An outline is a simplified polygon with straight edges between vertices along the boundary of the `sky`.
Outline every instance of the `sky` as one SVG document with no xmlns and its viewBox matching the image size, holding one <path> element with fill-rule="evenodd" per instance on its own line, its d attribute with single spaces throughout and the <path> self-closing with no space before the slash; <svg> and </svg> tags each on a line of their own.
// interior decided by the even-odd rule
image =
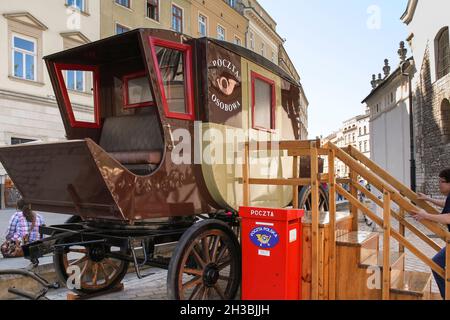
<svg viewBox="0 0 450 320">
<path fill-rule="evenodd" d="M 362 113 L 366 110 L 361 102 L 371 91 L 370 81 L 373 74 L 383 73 L 384 59 L 388 58 L 393 71 L 399 64 L 398 52 L 399 42 L 406 39 L 408 35 L 406 27 L 400 19 L 407 6 L 407 0 L 257 0 L 278 23 L 277 32 L 287 40 L 285 46 L 290 57 L 299 72 L 309 103 L 309 138 L 324 137 L 341 128 L 342 122 Z M 409 49 L 408 55 L 412 55 Z"/>
</svg>

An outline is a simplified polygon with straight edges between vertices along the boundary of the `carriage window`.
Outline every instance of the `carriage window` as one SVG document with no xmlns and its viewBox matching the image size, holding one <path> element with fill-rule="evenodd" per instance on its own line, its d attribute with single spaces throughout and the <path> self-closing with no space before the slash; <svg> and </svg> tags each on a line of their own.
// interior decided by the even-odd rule
<svg viewBox="0 0 450 320">
<path fill-rule="evenodd" d="M 252 96 L 253 100 L 252 104 L 253 108 L 253 129 L 271 130 L 275 129 L 275 83 L 271 80 L 259 75 L 255 73 L 252 73 Z"/>
<path fill-rule="evenodd" d="M 169 109 L 170 112 L 186 114 L 187 112 L 185 100 L 184 70 L 183 53 L 179 51 L 172 49 L 160 47 L 156 47 L 156 51 L 161 74 L 164 85 L 166 97 Z"/>
<path fill-rule="evenodd" d="M 154 99 L 153 95 L 146 72 L 141 72 L 125 76 L 123 80 L 124 98 L 124 108 L 134 108 L 150 106 L 154 106 Z"/>
<path fill-rule="evenodd" d="M 182 44 L 165 41 L 157 39 L 151 39 L 156 60 L 158 65 L 160 81 L 165 98 L 165 103 L 166 115 L 171 118 L 176 118 L 180 119 L 193 120 L 193 103 L 192 101 L 191 69 L 189 64 L 191 55 L 190 47 Z"/>
<path fill-rule="evenodd" d="M 99 127 L 99 116 L 97 98 L 97 90 L 98 82 L 96 78 L 97 71 L 95 67 L 80 65 L 73 65 L 55 64 L 57 76 L 60 88 L 63 95 L 69 119 L 71 123 L 72 127 Z"/>
</svg>

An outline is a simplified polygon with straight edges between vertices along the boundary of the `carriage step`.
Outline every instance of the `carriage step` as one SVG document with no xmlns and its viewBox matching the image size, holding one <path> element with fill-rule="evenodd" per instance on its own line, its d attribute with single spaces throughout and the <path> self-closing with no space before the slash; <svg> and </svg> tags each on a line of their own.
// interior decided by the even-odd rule
<svg viewBox="0 0 450 320">
<path fill-rule="evenodd" d="M 150 259 L 149 258 L 147 252 L 147 248 L 144 240 L 132 239 L 130 237 L 129 242 L 129 246 L 133 258 L 134 266 L 136 274 L 139 279 L 143 279 L 152 275 L 154 275 L 154 273 L 142 274 L 142 269 L 146 266 Z M 142 263 L 138 262 L 137 254 L 138 250 L 142 252 L 144 258 Z"/>
<path fill-rule="evenodd" d="M 391 293 L 398 299 L 409 299 L 413 298 L 418 299 L 429 300 L 431 293 L 431 273 L 420 272 L 410 271 L 404 271 L 392 285 L 391 288 Z"/>
</svg>

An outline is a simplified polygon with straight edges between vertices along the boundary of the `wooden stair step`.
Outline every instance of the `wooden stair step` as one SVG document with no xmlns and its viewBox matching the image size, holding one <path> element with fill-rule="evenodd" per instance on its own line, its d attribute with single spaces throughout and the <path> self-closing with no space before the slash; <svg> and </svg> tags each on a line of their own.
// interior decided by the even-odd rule
<svg viewBox="0 0 450 320">
<path fill-rule="evenodd" d="M 347 233 L 343 235 L 342 235 L 336 239 L 336 244 L 341 246 L 345 246 L 360 247 L 364 245 L 367 242 L 374 239 L 379 237 L 378 233 L 362 231 L 352 231 L 354 232 Z"/>
<path fill-rule="evenodd" d="M 405 264 L 404 253 L 392 251 L 390 254 L 390 271 L 391 285 L 400 277 L 404 270 Z M 378 269 L 382 272 L 384 271 L 383 260 L 383 252 L 379 251 L 372 255 L 367 258 L 367 259 L 360 263 L 359 267 L 363 269 L 370 269 L 368 268 Z"/>
<path fill-rule="evenodd" d="M 432 277 L 431 273 L 420 272 L 412 271 L 404 271 L 392 285 L 391 288 L 391 292 L 396 294 L 409 295 L 420 297 L 429 296 L 430 292 L 431 278 Z"/>
<path fill-rule="evenodd" d="M 361 268 L 378 267 L 382 269 L 383 267 L 383 252 L 378 252 L 377 254 L 373 255 L 372 255 L 360 263 L 359 267 Z M 392 251 L 391 253 L 390 251 L 390 264 L 391 270 L 400 265 L 399 264 L 404 261 L 403 260 L 405 254 L 404 253 Z"/>
</svg>

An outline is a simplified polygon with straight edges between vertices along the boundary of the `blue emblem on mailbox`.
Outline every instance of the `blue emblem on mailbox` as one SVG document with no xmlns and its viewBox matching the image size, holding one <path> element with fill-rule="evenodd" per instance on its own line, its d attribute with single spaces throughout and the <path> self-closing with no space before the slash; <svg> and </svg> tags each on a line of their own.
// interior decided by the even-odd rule
<svg viewBox="0 0 450 320">
<path fill-rule="evenodd" d="M 258 227 L 253 229 L 250 233 L 250 237 L 253 243 L 257 246 L 261 248 L 265 248 L 267 249 L 274 248 L 279 242 L 279 236 L 277 232 L 273 229 L 269 227 L 265 227 L 261 226 L 263 227 Z"/>
</svg>

